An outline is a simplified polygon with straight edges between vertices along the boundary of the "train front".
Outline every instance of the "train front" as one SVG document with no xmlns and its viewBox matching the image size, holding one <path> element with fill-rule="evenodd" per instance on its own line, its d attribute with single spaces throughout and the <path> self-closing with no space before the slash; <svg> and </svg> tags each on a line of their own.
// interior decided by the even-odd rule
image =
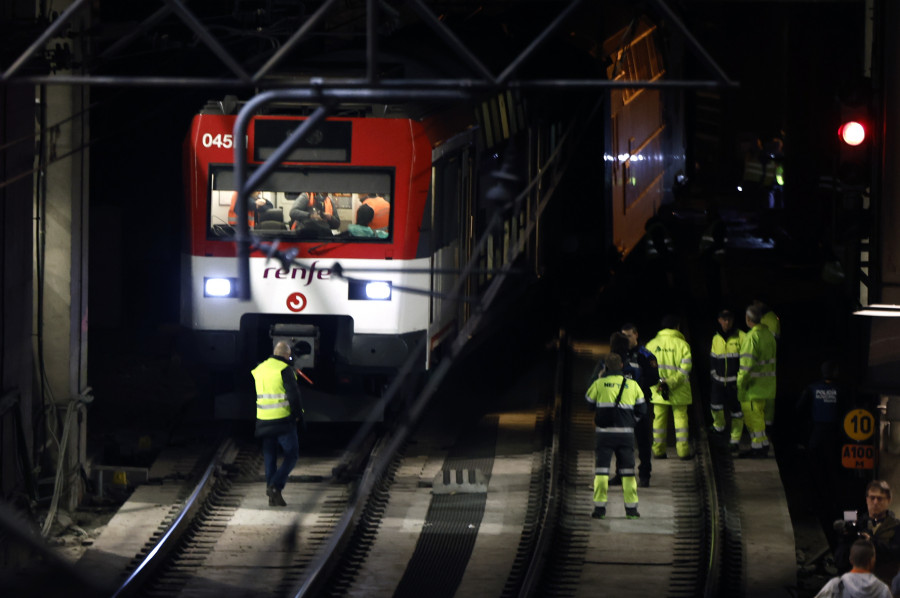
<svg viewBox="0 0 900 598">
<path fill-rule="evenodd" d="M 253 236 L 261 245 L 277 243 L 278 250 L 297 254 L 292 263 L 284 263 L 257 250 L 250 256 L 250 301 L 239 300 L 238 261 L 233 237 L 239 212 L 233 163 L 235 116 L 210 111 L 196 116 L 185 144 L 185 175 L 188 203 L 188 237 L 182 263 L 182 325 L 191 332 L 192 356 L 210 372 L 217 419 L 253 418 L 254 394 L 250 369 L 270 355 L 275 342 L 284 339 L 292 344 L 308 422 L 351 422 L 384 415 L 373 410 L 393 377 L 427 332 L 430 307 L 427 293 L 404 292 L 397 289 L 428 289 L 430 258 L 419 238 L 429 191 L 431 148 L 418 123 L 406 119 L 364 118 L 336 118 L 321 122 L 249 196 L 245 207 Z M 250 123 L 247 142 L 250 173 L 270 156 L 304 118 L 300 116 L 256 116 Z M 413 371 L 422 372 L 426 364 L 423 356 Z"/>
</svg>

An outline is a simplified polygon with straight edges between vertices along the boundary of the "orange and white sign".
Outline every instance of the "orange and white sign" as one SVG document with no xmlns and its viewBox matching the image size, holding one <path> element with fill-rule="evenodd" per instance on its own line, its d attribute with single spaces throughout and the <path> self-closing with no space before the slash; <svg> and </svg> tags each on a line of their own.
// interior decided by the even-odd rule
<svg viewBox="0 0 900 598">
<path fill-rule="evenodd" d="M 874 469 L 875 459 L 875 450 L 874 446 L 866 444 L 845 444 L 842 449 L 841 456 L 842 466 L 847 469 Z"/>
</svg>

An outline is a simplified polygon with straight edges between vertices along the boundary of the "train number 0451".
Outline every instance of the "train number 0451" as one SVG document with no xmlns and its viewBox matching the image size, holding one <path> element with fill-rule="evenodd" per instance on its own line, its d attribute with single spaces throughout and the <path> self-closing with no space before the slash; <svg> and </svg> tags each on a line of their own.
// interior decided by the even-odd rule
<svg viewBox="0 0 900 598">
<path fill-rule="evenodd" d="M 202 146 L 208 148 L 214 146 L 218 148 L 229 149 L 233 147 L 233 135 L 229 134 L 217 134 L 205 133 L 202 137 Z"/>
</svg>

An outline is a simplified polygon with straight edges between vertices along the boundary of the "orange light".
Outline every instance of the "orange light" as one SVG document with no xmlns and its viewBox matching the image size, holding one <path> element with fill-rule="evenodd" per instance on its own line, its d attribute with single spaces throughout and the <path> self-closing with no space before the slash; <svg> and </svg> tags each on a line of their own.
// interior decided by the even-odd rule
<svg viewBox="0 0 900 598">
<path fill-rule="evenodd" d="M 851 146 L 859 146 L 865 139 L 866 133 L 865 128 L 861 123 L 854 121 L 850 121 L 844 124 L 838 129 L 839 136 L 843 142 Z"/>
</svg>

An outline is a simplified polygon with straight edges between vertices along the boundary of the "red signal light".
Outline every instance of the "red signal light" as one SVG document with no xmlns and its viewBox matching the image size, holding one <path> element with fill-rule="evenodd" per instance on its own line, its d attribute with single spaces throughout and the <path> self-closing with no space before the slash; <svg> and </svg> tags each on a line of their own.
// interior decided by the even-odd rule
<svg viewBox="0 0 900 598">
<path fill-rule="evenodd" d="M 866 135 L 865 127 L 860 123 L 856 121 L 848 121 L 839 128 L 838 133 L 841 140 L 848 145 L 853 146 L 858 146 L 864 142 Z"/>
</svg>

